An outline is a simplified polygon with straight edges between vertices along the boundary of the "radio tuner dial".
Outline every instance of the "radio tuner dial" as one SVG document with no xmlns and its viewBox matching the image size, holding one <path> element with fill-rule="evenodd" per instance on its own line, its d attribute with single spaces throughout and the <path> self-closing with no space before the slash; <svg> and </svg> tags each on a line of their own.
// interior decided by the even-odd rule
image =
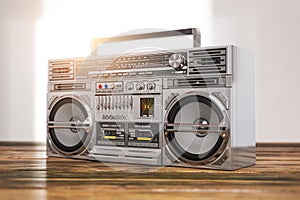
<svg viewBox="0 0 300 200">
<path fill-rule="evenodd" d="M 148 90 L 154 90 L 156 86 L 156 85 L 153 81 L 149 81 L 151 82 L 148 82 L 147 87 Z"/>
<path fill-rule="evenodd" d="M 145 88 L 145 84 L 142 82 L 138 82 L 136 85 L 136 89 L 139 90 L 144 90 Z"/>
<path fill-rule="evenodd" d="M 174 54 L 172 54 L 169 58 L 169 65 L 176 70 L 180 70 L 185 66 L 187 62 L 185 57 L 183 55 L 176 53 Z"/>
</svg>

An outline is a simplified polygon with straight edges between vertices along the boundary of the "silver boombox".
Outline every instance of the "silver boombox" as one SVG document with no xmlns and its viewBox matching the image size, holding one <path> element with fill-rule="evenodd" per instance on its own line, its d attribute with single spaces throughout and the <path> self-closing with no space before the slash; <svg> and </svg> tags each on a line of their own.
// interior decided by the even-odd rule
<svg viewBox="0 0 300 200">
<path fill-rule="evenodd" d="M 157 32 L 112 37 L 113 42 L 136 40 L 144 38 L 172 37 L 179 34 L 190 35 L 194 36 L 194 47 L 188 49 L 149 51 L 144 52 L 102 56 L 93 55 L 87 58 L 78 58 L 49 60 L 49 73 L 47 115 L 47 155 L 50 156 L 96 160 L 103 162 L 111 162 L 168 166 L 166 165 L 202 168 L 231 170 L 254 165 L 256 160 L 255 145 L 255 91 L 254 68 L 254 54 L 250 51 L 231 45 L 208 47 L 200 47 L 200 34 L 198 29 L 185 29 L 181 30 Z M 93 45 L 96 46 L 101 40 L 95 39 Z"/>
</svg>

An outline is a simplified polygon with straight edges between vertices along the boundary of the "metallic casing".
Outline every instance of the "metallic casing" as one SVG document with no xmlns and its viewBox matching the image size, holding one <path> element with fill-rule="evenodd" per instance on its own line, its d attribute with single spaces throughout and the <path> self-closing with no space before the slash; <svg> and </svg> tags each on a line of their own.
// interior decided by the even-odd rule
<svg viewBox="0 0 300 200">
<path fill-rule="evenodd" d="M 91 134 L 90 142 L 86 144 L 86 148 L 78 154 L 68 155 L 61 153 L 52 143 L 48 135 L 47 144 L 47 156 L 53 156 L 77 158 L 113 162 L 145 164 L 156 165 L 167 165 L 189 167 L 232 170 L 253 165 L 255 164 L 255 89 L 254 56 L 253 52 L 231 45 L 219 46 L 178 50 L 169 52 L 176 53 L 183 53 L 187 58 L 187 68 L 186 73 L 172 72 L 175 70 L 167 66 L 158 68 L 153 68 L 117 70 L 96 67 L 85 76 L 76 76 L 76 67 L 74 67 L 74 80 L 49 81 L 48 100 L 48 115 L 55 99 L 65 96 L 71 96 L 78 99 L 87 107 L 93 120 L 90 132 Z M 198 164 L 184 162 L 177 157 L 168 149 L 168 145 L 165 136 L 166 132 L 165 125 L 169 107 L 180 98 L 193 94 L 197 94 L 208 98 L 215 102 L 218 107 L 222 112 L 225 120 L 224 123 L 227 131 L 224 137 L 226 141 L 216 153 L 210 158 Z M 143 123 L 154 122 L 159 124 L 160 133 L 159 138 L 159 148 L 155 149 L 148 148 L 134 147 L 104 146 L 96 145 L 96 133 L 97 135 L 96 122 L 110 122 L 125 123 L 129 122 Z M 121 115 L 128 115 L 128 118 L 113 120 L 115 119 L 104 119 L 102 115 L 107 114 L 106 111 L 97 111 L 99 96 L 104 95 L 128 95 L 128 91 L 125 91 L 125 85 L 129 82 L 147 81 L 157 80 L 159 84 L 155 95 L 147 91 L 139 92 L 130 94 L 134 97 L 132 111 L 126 111 L 121 109 L 115 112 Z M 189 74 L 190 56 L 191 52 L 215 50 L 213 49 L 226 49 L 226 72 L 222 73 L 217 73 Z M 155 108 L 158 113 L 154 119 L 143 119 L 137 118 L 135 113 L 139 112 L 139 102 L 137 99 L 144 96 L 146 97 L 150 96 L 156 99 L 155 101 L 160 103 L 160 107 Z M 192 85 L 170 87 L 168 82 L 178 79 L 191 79 L 189 78 L 203 80 L 205 81 L 214 78 L 218 79 L 219 85 L 208 85 L 204 87 L 195 87 Z M 106 94 L 100 92 L 95 88 L 98 82 L 123 82 L 123 90 L 116 93 L 111 92 Z M 90 86 L 84 89 L 60 91 L 52 90 L 55 83 L 83 83 Z M 95 62 L 102 59 L 101 57 L 90 57 L 85 60 Z M 126 76 L 125 73 L 136 72 L 137 76 Z M 82 62 L 82 58 L 75 58 L 72 63 Z M 59 60 L 53 60 L 49 62 L 63 61 L 64 59 Z M 147 75 L 143 72 L 154 72 L 151 74 Z M 82 97 L 90 99 L 90 101 L 83 100 Z M 119 72 L 125 75 L 118 76 Z"/>
</svg>

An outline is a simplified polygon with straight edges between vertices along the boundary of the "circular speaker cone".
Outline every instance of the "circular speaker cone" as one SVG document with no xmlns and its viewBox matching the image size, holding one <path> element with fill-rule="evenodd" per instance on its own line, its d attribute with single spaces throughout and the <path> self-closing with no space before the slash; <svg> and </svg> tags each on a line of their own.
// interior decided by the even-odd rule
<svg viewBox="0 0 300 200">
<path fill-rule="evenodd" d="M 178 159 L 188 163 L 198 163 L 209 158 L 217 152 L 222 144 L 224 139 L 220 136 L 219 129 L 214 128 L 214 132 L 209 125 L 216 125 L 220 123 L 223 118 L 222 112 L 220 110 L 210 99 L 199 95 L 189 95 L 174 103 L 169 112 L 167 118 L 168 123 L 172 124 L 176 124 L 179 126 L 169 126 L 166 128 L 176 130 L 173 132 L 168 132 L 166 136 L 169 149 Z"/>
<path fill-rule="evenodd" d="M 85 149 L 85 146 L 88 141 L 89 137 L 89 133 L 83 128 L 78 128 L 78 125 L 82 124 L 88 117 L 88 113 L 82 104 L 77 100 L 71 97 L 67 97 L 60 100 L 55 104 L 51 110 L 49 117 L 49 121 L 53 121 L 55 125 L 55 123 L 64 124 L 68 125 L 65 127 L 50 128 L 49 132 L 51 140 L 54 144 L 62 153 L 69 154 L 75 154 L 80 152 Z"/>
</svg>

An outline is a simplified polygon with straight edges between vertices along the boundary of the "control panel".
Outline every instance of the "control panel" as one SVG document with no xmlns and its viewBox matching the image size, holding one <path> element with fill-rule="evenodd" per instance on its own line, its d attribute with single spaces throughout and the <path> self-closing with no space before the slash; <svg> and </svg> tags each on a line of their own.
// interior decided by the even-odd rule
<svg viewBox="0 0 300 200">
<path fill-rule="evenodd" d="M 119 123 L 108 122 L 104 123 L 98 123 L 97 126 L 97 142 L 96 140 L 97 145 L 120 146 L 124 146 L 125 144 L 125 124 L 123 123 Z"/>
<path fill-rule="evenodd" d="M 128 146 L 131 147 L 139 147 L 158 148 L 159 146 L 159 124 L 153 123 L 129 123 L 128 126 Z"/>
<path fill-rule="evenodd" d="M 129 95 L 100 95 L 95 97 L 96 110 L 101 111 L 122 110 L 132 110 L 133 108 L 133 96 Z"/>
<path fill-rule="evenodd" d="M 121 81 L 119 82 L 97 82 L 96 85 L 96 91 L 99 92 L 105 92 L 103 93 L 112 92 L 122 92 L 123 90 L 123 82 Z"/>
<path fill-rule="evenodd" d="M 146 80 L 130 80 L 124 81 L 124 92 L 139 93 L 160 92 L 161 90 L 161 80 L 159 79 L 148 79 Z"/>
<path fill-rule="evenodd" d="M 120 146 L 152 148 L 159 148 L 159 123 L 126 123 L 104 122 L 97 122 L 97 130 L 96 145 L 101 146 Z"/>
</svg>

